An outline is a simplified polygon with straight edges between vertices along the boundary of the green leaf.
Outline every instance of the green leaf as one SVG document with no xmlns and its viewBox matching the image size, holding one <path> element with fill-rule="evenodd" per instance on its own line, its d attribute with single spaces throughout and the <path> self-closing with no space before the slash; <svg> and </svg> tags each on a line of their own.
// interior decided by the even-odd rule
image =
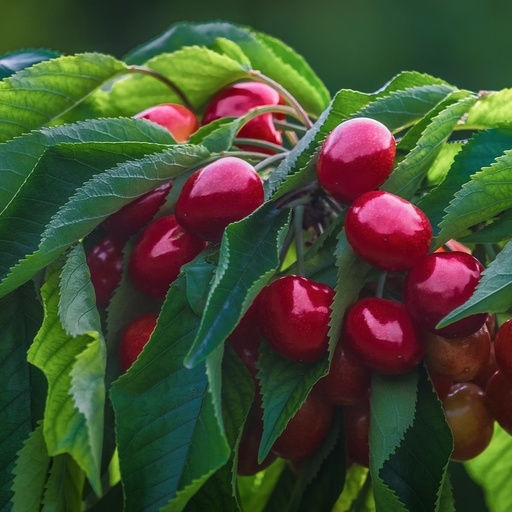
<svg viewBox="0 0 512 512">
<path fill-rule="evenodd" d="M 223 236 L 218 266 L 212 283 L 199 329 L 186 361 L 187 366 L 194 366 L 205 359 L 215 348 L 221 345 L 235 327 L 258 293 L 267 283 L 280 265 L 279 257 L 290 215 L 288 210 L 276 210 L 272 203 L 268 203 L 248 217 L 229 226 Z"/>
<path fill-rule="evenodd" d="M 251 69 L 251 63 L 249 59 L 245 54 L 239 45 L 229 39 L 221 37 L 215 39 L 213 44 L 212 49 L 240 63 L 243 67 L 247 69 Z"/>
<path fill-rule="evenodd" d="M 229 150 L 233 144 L 233 141 L 241 127 L 243 118 L 221 118 L 202 127 L 190 137 L 189 142 L 192 144 L 201 144 L 207 148 L 210 152 L 220 152 Z"/>
<path fill-rule="evenodd" d="M 60 54 L 55 51 L 47 49 L 24 49 L 10 52 L 0 56 L 0 81 L 25 68 L 46 60 L 57 58 Z"/>
<path fill-rule="evenodd" d="M 460 319 L 476 313 L 494 313 L 505 312 L 512 306 L 512 244 L 510 241 L 484 271 L 476 290 L 466 303 L 455 309 L 439 322 L 439 326 L 445 326 Z"/>
<path fill-rule="evenodd" d="M 465 124 L 470 128 L 475 128 L 479 129 L 494 128 L 502 125 L 506 125 L 512 123 L 512 109 L 511 105 L 512 97 L 512 89 L 503 89 L 499 91 L 481 93 L 477 103 L 472 108 L 469 112 Z"/>
<path fill-rule="evenodd" d="M 227 462 L 230 451 L 227 441 L 222 435 L 214 412 L 204 365 L 199 365 L 192 369 L 185 368 L 182 363 L 197 330 L 199 319 L 188 304 L 186 297 L 186 285 L 183 278 L 179 278 L 171 287 L 165 301 L 155 330 L 140 356 L 127 373 L 118 379 L 112 386 L 111 397 L 116 415 L 116 428 L 121 472 L 124 490 L 126 511 L 156 511 L 164 507 L 169 510 L 183 510 L 188 500 L 213 473 Z"/>
<path fill-rule="evenodd" d="M 459 241 L 466 243 L 483 244 L 491 243 L 492 244 L 497 244 L 503 241 L 509 241 L 512 237 L 512 208 L 504 212 L 494 219 L 491 223 L 487 224 L 477 231 L 473 232 L 468 235 L 463 237 L 459 237 Z"/>
<path fill-rule="evenodd" d="M 288 508 L 291 491 L 292 492 L 297 480 L 296 476 L 292 469 L 287 464 L 279 474 L 279 477 L 272 490 L 263 509 L 264 512 L 280 512 Z"/>
<path fill-rule="evenodd" d="M 5 141 L 48 124 L 78 104 L 95 90 L 127 69 L 125 64 L 110 56 L 94 53 L 87 53 L 71 56 L 66 56 L 42 62 L 19 72 L 0 82 L 0 142 Z"/>
<path fill-rule="evenodd" d="M 437 156 L 429 170 L 426 179 L 427 186 L 436 186 L 445 178 L 453 164 L 455 156 L 465 147 L 465 142 L 455 141 L 453 142 L 446 142 L 441 148 Z"/>
<path fill-rule="evenodd" d="M 347 472 L 344 488 L 333 508 L 331 512 L 345 512 L 349 511 L 366 512 L 375 512 L 375 504 L 373 500 L 373 494 L 371 491 L 371 482 L 368 469 L 359 465 L 353 464 Z"/>
<path fill-rule="evenodd" d="M 509 479 L 512 469 L 512 436 L 496 424 L 493 437 L 489 446 L 477 457 L 465 463 L 465 467 L 472 478 L 483 488 L 490 511 L 495 512 L 507 511 L 512 509 L 512 490 L 509 484 Z"/>
<path fill-rule="evenodd" d="M 512 167 L 512 150 L 507 150 L 504 154 L 496 159 L 494 163 L 471 176 L 471 180 L 464 184 L 455 196 L 446 209 L 446 214 L 440 224 L 441 229 L 436 241 L 436 246 L 440 246 L 451 238 L 456 238 L 461 232 L 470 227 L 491 218 L 512 206 L 512 183 L 509 178 Z"/>
<path fill-rule="evenodd" d="M 12 487 L 13 495 L 12 502 L 13 510 L 17 512 L 40 512 L 42 501 L 51 460 L 48 454 L 41 424 L 30 434 L 18 454 L 13 472 L 14 479 Z"/>
<path fill-rule="evenodd" d="M 26 352 L 42 321 L 42 313 L 41 306 L 35 295 L 33 287 L 30 283 L 0 300 L 0 374 L 2 383 L 2 392 L 0 396 L 0 412 L 3 420 L 0 424 L 0 510 L 7 510 L 11 495 L 12 471 L 17 453 L 32 429 L 31 390 L 30 372 L 26 357 Z"/>
<path fill-rule="evenodd" d="M 159 144 L 170 144 L 174 142 L 168 130 L 162 128 L 155 124 L 136 119 L 96 119 L 38 130 L 9 141 L 0 145 L 0 173 L 2 177 L 0 184 L 0 211 L 4 209 L 27 178 L 47 148 L 63 142 L 120 142 L 125 141 L 154 143 Z"/>
<path fill-rule="evenodd" d="M 102 376 L 104 361 L 92 357 L 94 344 L 99 343 L 99 332 L 93 332 L 73 337 L 66 333 L 59 319 L 59 283 L 61 268 L 60 263 L 50 270 L 41 291 L 45 313 L 44 322 L 28 352 L 28 361 L 43 371 L 48 381 L 48 393 L 45 410 L 43 429 L 49 455 L 54 456 L 66 453 L 70 454 L 86 474 L 95 492 L 101 495 L 100 467 L 102 428 L 91 424 L 91 417 L 103 425 Z M 96 399 L 95 403 L 87 403 L 92 396 Z M 100 435 L 99 441 L 94 435 Z M 76 278 L 83 280 L 82 276 Z"/>
</svg>

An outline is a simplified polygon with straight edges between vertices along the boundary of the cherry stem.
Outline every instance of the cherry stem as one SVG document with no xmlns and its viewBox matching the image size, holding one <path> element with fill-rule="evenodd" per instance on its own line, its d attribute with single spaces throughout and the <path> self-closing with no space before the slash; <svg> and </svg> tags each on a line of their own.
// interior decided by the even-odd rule
<svg viewBox="0 0 512 512">
<path fill-rule="evenodd" d="M 244 116 L 243 121 L 243 125 L 247 124 L 251 120 L 261 115 L 270 113 L 273 114 L 280 113 L 294 118 L 302 122 L 302 117 L 297 113 L 295 109 L 289 106 L 279 105 L 263 105 L 252 109 Z M 274 125 L 278 122 L 274 118 Z M 300 125 L 293 125 L 298 126 L 305 131 Z"/>
<path fill-rule="evenodd" d="M 266 158 L 254 166 L 256 171 L 258 172 L 266 168 L 283 159 L 287 156 L 287 153 L 278 153 L 280 154 L 273 155 Z"/>
<path fill-rule="evenodd" d="M 291 123 L 284 121 L 279 121 L 274 119 L 274 124 L 276 128 L 282 131 L 290 131 L 298 133 L 304 134 L 308 131 L 301 125 L 295 124 L 296 123 Z"/>
<path fill-rule="evenodd" d="M 387 272 L 383 272 L 379 277 L 376 288 L 375 295 L 378 298 L 382 298 L 383 296 L 386 281 L 387 277 Z"/>
<path fill-rule="evenodd" d="M 324 197 L 328 204 L 335 213 L 339 215 L 345 213 L 346 208 L 342 207 L 339 203 L 329 196 L 327 195 Z"/>
<path fill-rule="evenodd" d="M 302 194 L 315 191 L 317 190 L 319 185 L 315 180 L 302 187 L 284 194 L 276 200 L 275 206 L 279 209 L 289 205 L 292 200 L 293 200 Z"/>
<path fill-rule="evenodd" d="M 300 119 L 303 123 L 309 130 L 314 125 L 301 105 L 293 95 L 286 89 L 280 84 L 269 77 L 256 70 L 251 70 L 250 73 L 255 80 L 260 82 L 265 83 L 273 88 L 279 92 L 284 101 L 294 109 L 300 117 Z"/>
<path fill-rule="evenodd" d="M 253 159 L 264 160 L 268 157 L 265 153 L 249 151 L 222 151 L 219 153 L 220 157 L 231 156 L 238 157 L 244 159 Z"/>
<path fill-rule="evenodd" d="M 193 112 L 195 111 L 193 106 L 185 94 L 174 82 L 164 75 L 150 68 L 143 66 L 132 65 L 128 69 L 128 73 L 134 73 L 145 74 L 153 77 L 159 80 L 175 92 L 175 93 L 180 99 L 183 105 Z"/>
<path fill-rule="evenodd" d="M 233 140 L 234 145 L 238 146 L 243 145 L 248 145 L 268 149 L 275 152 L 282 153 L 288 153 L 288 150 L 282 146 L 269 142 L 258 139 L 242 138 L 238 138 L 238 137 Z"/>
<path fill-rule="evenodd" d="M 296 133 L 294 132 L 288 131 L 284 132 L 284 133 L 289 142 L 292 146 L 296 146 L 299 140 Z"/>
<path fill-rule="evenodd" d="M 305 272 L 304 258 L 303 233 L 304 205 L 301 204 L 294 207 L 294 226 L 295 242 L 297 258 L 297 271 L 299 276 L 304 276 Z"/>
</svg>

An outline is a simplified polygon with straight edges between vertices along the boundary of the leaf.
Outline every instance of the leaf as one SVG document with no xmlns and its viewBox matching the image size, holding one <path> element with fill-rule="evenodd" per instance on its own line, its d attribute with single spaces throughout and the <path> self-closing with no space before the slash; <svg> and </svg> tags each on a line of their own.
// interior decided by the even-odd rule
<svg viewBox="0 0 512 512">
<path fill-rule="evenodd" d="M 489 508 L 491 512 L 498 512 L 511 510 L 512 504 L 512 489 L 508 483 L 512 468 L 512 436 L 496 424 L 490 445 L 477 457 L 465 463 L 465 467 L 472 478 L 483 488 Z"/>
<path fill-rule="evenodd" d="M 31 391 L 30 370 L 26 358 L 26 352 L 42 321 L 42 311 L 31 284 L 28 284 L 0 300 L 0 374 L 2 383 L 2 392 L 0 396 L 0 412 L 3 420 L 0 424 L 0 510 L 7 510 L 11 497 L 12 471 L 17 454 L 32 428 Z"/>
<path fill-rule="evenodd" d="M 13 472 L 14 479 L 12 487 L 13 495 L 12 502 L 13 510 L 17 512 L 40 512 L 42 501 L 51 460 L 48 454 L 41 424 L 30 434 L 18 454 Z"/>
<path fill-rule="evenodd" d="M 192 369 L 185 368 L 182 363 L 198 327 L 199 319 L 187 303 L 185 282 L 183 276 L 172 284 L 165 301 L 155 330 L 140 356 L 127 373 L 120 377 L 112 386 L 111 397 L 116 415 L 116 428 L 119 451 L 119 458 L 124 490 L 126 511 L 156 511 L 163 507 L 167 510 L 183 510 L 188 500 L 213 473 L 227 462 L 230 451 L 227 441 L 222 435 L 213 409 L 204 365 L 199 365 Z"/>
<path fill-rule="evenodd" d="M 96 494 L 101 495 L 100 467 L 101 449 L 101 440 L 96 440 L 90 424 L 91 418 L 83 413 L 83 402 L 91 395 L 97 398 L 101 393 L 102 381 L 98 383 L 98 377 L 103 371 L 102 361 L 91 358 L 91 344 L 99 343 L 99 332 L 92 332 L 74 337 L 67 334 L 60 322 L 58 313 L 59 301 L 59 284 L 61 265 L 57 264 L 50 270 L 41 291 L 45 314 L 44 321 L 28 353 L 28 361 L 44 373 L 48 381 L 48 392 L 45 409 L 43 429 L 49 455 L 53 456 L 69 453 L 86 474 Z M 86 407 L 99 408 L 93 414 L 102 426 L 103 402 L 100 400 L 93 404 L 86 404 Z M 82 387 L 77 389 L 77 379 L 80 379 Z"/>
<path fill-rule="evenodd" d="M 466 143 L 458 141 L 456 142 L 447 142 L 443 145 L 429 170 L 426 178 L 427 180 L 427 186 L 436 186 L 445 178 L 453 164 L 454 159 L 459 152 L 464 148 Z M 426 196 L 422 196 L 422 198 Z"/>
<path fill-rule="evenodd" d="M 436 240 L 436 246 L 440 246 L 451 238 L 456 238 L 465 229 L 491 218 L 512 206 L 512 184 L 510 180 L 510 174 L 512 167 L 512 150 L 507 150 L 504 154 L 496 159 L 494 163 L 471 176 L 471 180 L 464 184 L 455 196 L 446 209 L 446 214 L 440 224 L 441 229 Z"/>
<path fill-rule="evenodd" d="M 25 69 L 0 82 L 0 141 L 3 142 L 22 134 L 49 124 L 50 122 L 75 106 L 95 90 L 127 69 L 125 64 L 110 56 L 96 53 L 85 53 L 72 56 L 65 56 L 45 61 Z"/>
<path fill-rule="evenodd" d="M 0 211 L 4 209 L 27 178 L 47 148 L 63 142 L 120 142 L 124 141 L 145 142 L 160 144 L 170 144 L 174 142 L 168 130 L 163 129 L 156 124 L 136 119 L 96 119 L 38 130 L 14 139 L 0 145 L 0 173 L 2 177 L 0 184 Z"/>
<path fill-rule="evenodd" d="M 369 501 L 367 494 L 373 502 L 373 495 L 371 491 L 371 486 L 368 469 L 353 463 L 347 471 L 344 488 L 333 508 L 331 512 L 345 512 L 353 510 L 359 512 L 375 512 L 375 504 L 372 503 L 373 506 L 367 506 L 363 509 L 364 501 Z"/>
<path fill-rule="evenodd" d="M 490 223 L 464 237 L 459 237 L 459 241 L 466 243 L 483 244 L 490 243 L 495 244 L 512 239 L 512 208 L 504 212 L 497 217 Z"/>
<path fill-rule="evenodd" d="M 217 37 L 212 45 L 212 49 L 240 63 L 243 67 L 247 69 L 251 69 L 251 63 L 249 59 L 245 54 L 241 48 L 235 42 L 223 37 Z"/>
<path fill-rule="evenodd" d="M 192 144 L 201 144 L 207 148 L 210 152 L 220 152 L 229 150 L 233 144 L 233 141 L 241 127 L 243 118 L 221 118 L 202 127 L 190 137 L 189 142 Z"/>
<path fill-rule="evenodd" d="M 512 244 L 510 241 L 483 272 L 481 279 L 475 291 L 466 303 L 455 309 L 439 322 L 439 326 L 446 326 L 460 319 L 476 313 L 495 313 L 506 312 L 512 304 L 512 276 L 511 272 L 512 266 Z"/>
<path fill-rule="evenodd" d="M 49 59 L 56 58 L 61 54 L 55 51 L 47 49 L 23 49 L 7 53 L 0 56 L 0 81 L 27 67 Z"/>
<path fill-rule="evenodd" d="M 494 128 L 501 125 L 506 125 L 512 123 L 512 110 L 511 106 L 512 96 L 512 89 L 501 89 L 503 90 L 490 92 L 481 92 L 478 100 L 469 112 L 465 124 L 470 128 L 484 129 L 489 128 Z"/>
<path fill-rule="evenodd" d="M 235 327 L 258 293 L 267 283 L 280 265 L 279 257 L 290 215 L 288 210 L 277 210 L 272 203 L 267 203 L 248 217 L 229 226 L 223 236 L 218 265 L 198 332 L 185 362 L 186 366 L 194 366 L 205 359 L 215 348 L 221 345 Z"/>
</svg>

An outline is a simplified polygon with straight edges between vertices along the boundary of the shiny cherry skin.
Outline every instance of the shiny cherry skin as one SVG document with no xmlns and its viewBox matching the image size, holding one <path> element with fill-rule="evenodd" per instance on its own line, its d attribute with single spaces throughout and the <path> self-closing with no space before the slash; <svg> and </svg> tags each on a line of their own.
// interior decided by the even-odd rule
<svg viewBox="0 0 512 512">
<path fill-rule="evenodd" d="M 289 422 L 272 447 L 272 451 L 279 456 L 291 460 L 301 460 L 310 457 L 319 447 L 331 428 L 334 416 L 334 409 L 332 405 L 325 400 L 320 392 L 315 388 L 313 389 L 295 415 Z"/>
<path fill-rule="evenodd" d="M 121 280 L 123 268 L 123 257 L 124 241 L 114 236 L 108 235 L 101 240 L 91 249 L 86 258 L 86 261 L 89 268 L 92 283 L 95 291 L 97 307 L 105 308 L 109 303 L 113 293 Z"/>
<path fill-rule="evenodd" d="M 500 370 L 491 377 L 485 390 L 485 395 L 486 403 L 492 416 L 502 428 L 512 435 L 512 377 Z"/>
<path fill-rule="evenodd" d="M 512 319 L 508 319 L 498 328 L 494 344 L 496 361 L 497 365 L 502 372 L 508 374 L 512 379 Z"/>
<path fill-rule="evenodd" d="M 136 360 L 149 340 L 156 326 L 158 315 L 151 313 L 140 316 L 128 324 L 122 332 L 119 347 L 119 359 L 121 370 L 125 373 Z"/>
<path fill-rule="evenodd" d="M 257 107 L 283 104 L 278 92 L 267 84 L 252 81 L 237 83 L 225 88 L 215 95 L 206 107 L 203 117 L 203 126 L 216 120 L 227 117 L 242 117 Z M 281 134 L 274 125 L 274 119 L 279 117 L 269 113 L 264 113 L 246 123 L 239 132 L 237 137 L 255 139 L 269 142 L 278 145 L 282 145 L 282 138 Z M 249 151 L 256 151 L 270 154 L 275 153 L 271 150 L 249 145 L 239 145 L 240 148 Z"/>
<path fill-rule="evenodd" d="M 432 240 L 432 227 L 426 215 L 418 208 L 410 202 L 400 197 L 385 191 L 370 191 L 361 195 L 354 200 L 348 209 L 345 224 L 346 237 L 355 254 L 361 259 L 382 270 L 394 272 L 409 270 L 428 253 L 430 244 Z"/>
<path fill-rule="evenodd" d="M 445 338 L 438 335 L 426 332 L 424 335 L 425 343 L 425 362 L 429 371 L 447 376 L 458 382 L 473 380 L 488 362 L 491 350 L 491 338 L 485 323 L 475 334 L 461 338 Z"/>
<path fill-rule="evenodd" d="M 378 188 L 388 177 L 392 171 L 395 159 L 396 147 L 395 139 L 387 127 L 378 121 L 368 118 L 354 118 L 341 123 L 328 135 L 321 147 L 317 164 L 317 178 L 323 189 L 336 200 L 342 203 L 350 203 L 361 194 Z"/>
<path fill-rule="evenodd" d="M 164 298 L 170 285 L 178 276 L 182 266 L 196 257 L 206 246 L 205 242 L 188 232 L 179 225 L 174 215 L 168 215 L 152 222 L 142 233 L 134 245 L 129 262 L 129 272 L 132 280 L 139 290 L 150 296 L 158 298 Z"/>
<path fill-rule="evenodd" d="M 111 234 L 126 239 L 138 232 L 150 222 L 164 203 L 167 196 L 172 186 L 170 181 L 139 197 L 108 217 L 103 223 L 103 227 Z"/>
<path fill-rule="evenodd" d="M 364 364 L 374 371 L 384 374 L 399 374 L 407 372 L 419 364 L 424 354 L 424 344 L 420 334 L 410 319 L 406 311 L 401 304 L 395 301 L 381 298 L 370 297 L 359 300 L 346 313 L 343 326 L 342 340 L 349 351 L 353 354 Z"/>
<path fill-rule="evenodd" d="M 486 363 L 472 380 L 475 384 L 479 385 L 484 391 L 490 379 L 499 369 L 497 365 L 495 354 L 495 343 L 491 343 L 491 347 L 488 359 Z"/>
<path fill-rule="evenodd" d="M 196 116 L 192 111 L 180 104 L 167 103 L 156 105 L 142 111 L 134 116 L 136 118 L 146 119 L 167 129 L 176 141 L 180 143 L 186 142 L 192 134 L 198 130 L 199 126 L 199 122 Z"/>
<path fill-rule="evenodd" d="M 366 398 L 369 392 L 371 381 L 371 373 L 370 369 L 349 353 L 343 344 L 339 342 L 334 351 L 332 360 L 328 374 L 319 381 L 317 385 L 325 394 L 326 399 L 330 401 L 333 405 L 340 405 L 342 406 L 354 404 Z"/>
<path fill-rule="evenodd" d="M 433 253 L 426 256 L 409 271 L 405 280 L 403 294 L 403 304 L 415 322 L 427 331 L 449 338 L 454 338 L 468 336 L 479 330 L 486 320 L 488 314 L 477 314 L 469 316 L 441 329 L 436 328 L 437 324 L 449 313 L 466 302 L 472 295 L 480 279 L 483 267 L 479 261 L 471 255 L 460 251 L 441 253 Z"/>
<path fill-rule="evenodd" d="M 452 460 L 465 461 L 473 458 L 483 452 L 490 442 L 494 428 L 494 420 L 486 404 L 484 391 L 478 385 L 468 382 L 454 384 L 443 405 L 447 422 L 452 432 L 454 440 L 454 449 L 451 456 Z"/>
<path fill-rule="evenodd" d="M 371 412 L 369 398 L 348 406 L 343 407 L 343 421 L 345 434 L 347 458 L 352 462 L 365 467 L 369 467 L 369 433 Z"/>
<path fill-rule="evenodd" d="M 237 157 L 226 157 L 217 160 L 192 174 L 185 182 L 178 198 L 175 209 L 175 214 L 178 221 L 184 228 L 202 239 L 215 242 L 219 242 L 225 229 L 230 223 L 243 219 L 263 204 L 264 200 L 263 182 L 252 165 Z"/>
<path fill-rule="evenodd" d="M 331 307 L 334 296 L 334 290 L 328 286 L 297 275 L 289 275 L 277 279 L 261 291 L 259 303 L 259 314 L 261 327 L 265 338 L 272 347 L 283 356 L 291 360 L 299 362 L 311 362 L 319 360 L 327 354 L 329 340 L 328 336 Z"/>
</svg>

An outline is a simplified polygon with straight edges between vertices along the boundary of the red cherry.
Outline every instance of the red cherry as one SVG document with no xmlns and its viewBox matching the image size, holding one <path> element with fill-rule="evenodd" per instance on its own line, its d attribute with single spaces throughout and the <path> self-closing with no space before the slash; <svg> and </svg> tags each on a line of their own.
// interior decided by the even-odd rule
<svg viewBox="0 0 512 512">
<path fill-rule="evenodd" d="M 502 372 L 507 374 L 512 378 L 512 319 L 507 319 L 499 328 L 497 332 L 494 344 L 496 361 L 497 366 Z"/>
<path fill-rule="evenodd" d="M 350 461 L 365 467 L 369 467 L 369 435 L 371 412 L 369 399 L 368 398 L 352 405 L 343 407 L 343 421 L 345 433 L 347 456 Z"/>
<path fill-rule="evenodd" d="M 175 212 L 178 222 L 186 229 L 203 239 L 213 241 L 220 241 L 224 230 L 230 223 L 241 220 L 259 207 L 264 201 L 264 193 L 262 180 L 252 166 L 240 158 L 232 157 L 226 157 L 218 160 L 193 173 L 184 184 L 176 204 Z"/>
<path fill-rule="evenodd" d="M 182 266 L 196 257 L 205 247 L 205 242 L 184 230 L 178 223 L 174 215 L 169 215 L 156 220 L 147 227 L 135 244 L 130 257 L 129 266 L 130 275 L 135 285 L 143 292 L 152 297 L 164 298 L 170 285 L 178 276 Z"/>
<path fill-rule="evenodd" d="M 146 119 L 166 128 L 167 128 L 175 140 L 180 143 L 185 142 L 189 139 L 190 135 L 199 129 L 199 123 L 195 114 L 183 105 L 170 103 L 166 103 L 153 106 L 135 115 L 134 117 Z"/>
<path fill-rule="evenodd" d="M 432 238 L 432 227 L 426 215 L 418 208 L 407 200 L 393 194 L 382 191 L 371 191 L 363 194 L 354 200 L 348 210 L 345 223 L 345 228 L 347 240 L 358 257 L 382 270 L 389 271 L 402 271 L 410 269 L 422 258 L 427 255 Z"/>
<path fill-rule="evenodd" d="M 395 158 L 396 146 L 395 140 L 388 128 L 378 121 L 368 118 L 354 118 L 341 123 L 328 135 L 321 147 L 317 164 L 317 176 L 320 184 L 328 194 L 338 201 L 344 203 L 350 203 L 357 197 L 365 192 L 376 189 L 387 179 L 393 168 Z"/>
<path fill-rule="evenodd" d="M 441 329 L 436 329 L 437 324 L 449 313 L 466 302 L 472 295 L 480 279 L 483 267 L 478 260 L 469 254 L 458 251 L 442 253 L 435 253 L 425 256 L 408 274 L 404 284 L 403 301 L 404 305 L 414 321 L 424 329 L 447 338 L 454 338 L 468 336 L 479 330 L 486 320 L 488 314 L 477 314 L 467 317 Z"/>
<path fill-rule="evenodd" d="M 376 372 L 386 374 L 398 374 L 407 372 L 416 366 L 422 359 L 424 352 L 424 346 L 423 341 L 402 305 L 396 301 L 379 298 L 365 298 L 355 303 L 348 311 L 345 316 L 342 337 L 343 343 L 361 362 Z"/>
<path fill-rule="evenodd" d="M 149 223 L 164 203 L 169 192 L 172 187 L 172 183 L 168 182 L 141 196 L 111 215 L 103 222 L 103 226 L 108 232 L 121 238 L 127 238 L 136 233 Z"/>
<path fill-rule="evenodd" d="M 495 344 L 491 342 L 491 347 L 488 360 L 485 364 L 479 371 L 472 381 L 483 389 L 485 389 L 490 379 L 498 369 L 495 354 Z"/>
<path fill-rule="evenodd" d="M 123 254 L 124 242 L 118 238 L 111 236 L 107 236 L 96 244 L 88 254 L 86 259 L 91 275 L 91 279 L 95 292 L 97 305 L 102 308 L 106 307 L 110 301 L 113 293 L 121 280 L 123 267 Z"/>
<path fill-rule="evenodd" d="M 282 103 L 279 93 L 267 84 L 256 82 L 242 82 L 227 87 L 214 96 L 206 108 L 203 117 L 203 124 L 205 125 L 224 117 L 241 117 L 247 114 L 251 110 L 257 107 L 269 105 L 278 105 Z M 278 117 L 269 113 L 258 116 L 245 124 L 237 135 L 241 138 L 250 138 L 270 142 L 275 144 L 282 145 L 282 136 L 275 128 L 273 118 Z M 273 154 L 273 151 L 249 145 L 240 145 L 239 148 L 249 151 L 256 151 Z"/>
<path fill-rule="evenodd" d="M 328 337 L 330 313 L 330 307 L 334 298 L 334 290 L 326 285 L 314 282 L 301 276 L 289 275 L 276 280 L 264 289 L 261 294 L 259 312 L 261 328 L 266 339 L 275 350 L 288 359 L 300 362 L 312 362 L 324 357 L 327 353 L 329 339 Z"/>
<path fill-rule="evenodd" d="M 492 416 L 502 428 L 512 435 L 512 377 L 500 370 L 491 377 L 485 390 L 486 399 L 486 403 Z"/>
<path fill-rule="evenodd" d="M 125 373 L 139 356 L 155 328 L 157 322 L 158 314 L 150 314 L 140 316 L 127 325 L 121 336 L 119 347 L 119 357 L 121 369 Z"/>
<path fill-rule="evenodd" d="M 447 397 L 454 383 L 452 378 L 445 375 L 434 373 L 429 371 L 428 373 L 434 389 L 437 394 L 440 401 L 443 402 Z"/>
</svg>

